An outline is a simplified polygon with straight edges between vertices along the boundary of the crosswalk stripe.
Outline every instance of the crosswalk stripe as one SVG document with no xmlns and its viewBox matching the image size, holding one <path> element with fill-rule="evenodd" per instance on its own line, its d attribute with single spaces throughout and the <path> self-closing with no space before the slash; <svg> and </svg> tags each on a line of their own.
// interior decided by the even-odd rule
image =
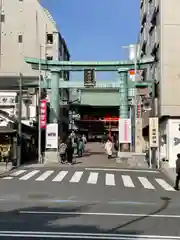
<svg viewBox="0 0 180 240">
<path fill-rule="evenodd" d="M 83 172 L 84 171 L 78 171 L 76 172 L 75 172 L 70 181 L 71 182 L 75 183 L 79 182 L 82 176 Z"/>
<path fill-rule="evenodd" d="M 19 170 L 17 171 L 12 173 L 11 176 L 18 176 L 26 172 L 28 170 Z"/>
<path fill-rule="evenodd" d="M 106 176 L 105 181 L 105 185 L 110 186 L 115 186 L 115 179 L 114 174 L 111 174 L 107 173 Z"/>
<path fill-rule="evenodd" d="M 34 180 L 39 181 L 43 181 L 49 177 L 54 171 L 46 171 L 36 179 Z"/>
<path fill-rule="evenodd" d="M 144 188 L 149 189 L 155 189 L 155 188 L 146 177 L 138 177 L 139 181 L 140 181 Z"/>
<path fill-rule="evenodd" d="M 90 184 L 96 184 L 98 179 L 98 173 L 96 172 L 90 172 L 90 173 L 87 183 Z"/>
<path fill-rule="evenodd" d="M 29 173 L 21 177 L 19 180 L 27 180 L 34 176 L 35 175 L 39 172 L 41 171 L 39 170 L 34 170 Z"/>
<path fill-rule="evenodd" d="M 125 187 L 130 187 L 134 188 L 135 186 L 130 176 L 126 175 L 122 175 L 121 178 L 122 176 L 123 183 Z"/>
<path fill-rule="evenodd" d="M 156 182 L 163 188 L 167 191 L 175 191 L 175 189 L 169 184 L 164 180 L 159 178 L 155 178 Z"/>
<path fill-rule="evenodd" d="M 20 175 L 26 172 L 28 170 L 19 170 L 15 172 L 14 172 L 9 176 L 2 178 L 8 180 L 14 179 L 12 178 Z"/>
<path fill-rule="evenodd" d="M 51 181 L 55 182 L 61 182 L 68 173 L 68 171 L 62 171 L 58 173 L 56 177 Z"/>
</svg>

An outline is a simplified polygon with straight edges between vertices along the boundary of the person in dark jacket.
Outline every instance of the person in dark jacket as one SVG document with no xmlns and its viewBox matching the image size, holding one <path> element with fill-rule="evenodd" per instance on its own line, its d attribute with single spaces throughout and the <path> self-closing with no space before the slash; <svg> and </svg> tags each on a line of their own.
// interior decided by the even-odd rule
<svg viewBox="0 0 180 240">
<path fill-rule="evenodd" d="M 176 172 L 177 174 L 175 184 L 175 190 L 177 190 L 178 192 L 179 188 L 180 174 L 180 153 L 177 154 L 176 167 Z"/>
<path fill-rule="evenodd" d="M 68 164 L 72 164 L 73 162 L 72 163 L 73 159 L 73 156 L 74 150 L 73 146 L 72 141 L 71 139 L 68 139 L 66 151 Z"/>
</svg>

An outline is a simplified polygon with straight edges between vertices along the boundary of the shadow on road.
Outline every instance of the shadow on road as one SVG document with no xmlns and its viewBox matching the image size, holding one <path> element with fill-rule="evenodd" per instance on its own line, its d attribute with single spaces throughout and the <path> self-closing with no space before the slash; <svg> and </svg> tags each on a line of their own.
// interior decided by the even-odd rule
<svg viewBox="0 0 180 240">
<path fill-rule="evenodd" d="M 151 217 L 149 216 L 155 215 L 161 212 L 166 209 L 168 208 L 166 207 L 168 207 L 171 200 L 170 198 L 166 197 L 161 197 L 161 200 L 163 200 L 163 202 L 162 206 L 155 211 L 152 212 L 146 215 L 135 219 L 127 222 L 114 228 L 110 229 L 110 232 L 115 232 L 119 229 L 121 229 L 136 222 L 141 221 L 145 219 Z"/>
<path fill-rule="evenodd" d="M 97 224 L 92 224 L 92 222 L 88 221 L 88 217 L 87 217 L 77 213 L 83 212 L 88 212 L 91 208 L 92 204 L 88 204 L 77 207 L 70 207 L 66 206 L 62 207 L 46 206 L 34 206 L 11 210 L 13 211 L 1 211 L 0 218 L 0 236 L 5 231 L 10 232 L 12 236 L 7 239 L 12 239 L 13 234 L 24 234 L 28 240 L 29 232 L 34 235 L 34 239 L 43 239 L 43 236 L 40 236 L 40 233 L 48 235 L 50 240 L 53 234 L 57 234 L 61 240 L 61 235 L 66 236 L 68 240 L 70 235 L 72 240 L 76 234 L 76 239 L 92 239 L 88 236 L 94 236 L 93 240 L 94 239 L 100 239 L 100 237 L 104 236 L 108 239 L 112 240 L 114 235 L 117 237 L 121 235 L 132 235 L 134 240 L 137 235 L 144 233 L 139 231 L 133 230 L 125 230 L 121 229 L 113 230 L 113 234 L 110 233 L 112 232 L 108 227 L 108 221 L 107 224 L 107 228 L 102 228 Z M 81 218 L 81 222 L 79 219 L 80 216 L 83 217 L 84 221 Z M 72 218 L 76 218 L 76 220 L 72 222 Z M 65 212 L 65 214 L 62 213 Z M 78 214 L 72 214 L 76 213 Z"/>
<path fill-rule="evenodd" d="M 88 204 L 75 207 L 70 206 L 63 204 L 63 206 L 57 203 L 49 204 L 46 206 L 42 202 L 42 206 L 31 206 L 24 208 L 17 208 L 13 210 L 9 211 L 1 211 L 0 218 L 0 234 L 4 231 L 12 231 L 12 233 L 16 231 L 25 233 L 30 232 L 39 232 L 45 234 L 59 234 L 60 237 L 62 233 L 66 235 L 70 234 L 72 240 L 74 235 L 80 236 L 79 239 L 82 239 L 82 234 L 85 234 L 87 236 L 92 236 L 94 233 L 97 238 L 93 238 L 98 240 L 100 236 L 104 236 L 109 237 L 108 239 L 113 239 L 113 236 L 116 235 L 117 239 L 122 239 L 120 236 L 125 235 L 132 236 L 134 240 L 140 236 L 137 235 L 142 235 L 144 231 L 137 231 L 136 229 L 128 230 L 123 229 L 136 222 L 139 222 L 166 209 L 169 204 L 171 199 L 165 197 L 161 198 L 163 202 L 162 206 L 156 210 L 142 217 L 137 218 L 126 222 L 118 226 L 119 221 L 117 217 L 117 222 L 114 223 L 115 227 L 112 228 L 108 218 L 104 217 L 92 216 L 81 215 L 81 212 L 90 212 L 92 206 L 97 204 Z M 103 229 L 101 224 L 101 222 L 105 223 Z M 43 239 L 43 235 L 41 238 L 38 234 L 37 238 Z M 76 218 L 74 222 L 73 218 Z M 124 239 L 128 239 L 128 237 L 126 238 L 122 238 Z M 11 209 L 13 207 L 10 205 Z M 51 235 L 49 238 L 51 239 Z"/>
</svg>

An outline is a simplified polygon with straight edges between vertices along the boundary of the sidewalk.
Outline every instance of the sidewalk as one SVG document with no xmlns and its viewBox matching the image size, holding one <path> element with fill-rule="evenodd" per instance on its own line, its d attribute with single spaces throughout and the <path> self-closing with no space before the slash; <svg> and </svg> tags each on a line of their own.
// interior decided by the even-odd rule
<svg viewBox="0 0 180 240">
<path fill-rule="evenodd" d="M 3 162 L 1 162 L 0 165 L 0 175 L 5 174 L 3 173 L 9 172 L 12 168 L 12 163 L 9 163 L 7 164 Z"/>
</svg>

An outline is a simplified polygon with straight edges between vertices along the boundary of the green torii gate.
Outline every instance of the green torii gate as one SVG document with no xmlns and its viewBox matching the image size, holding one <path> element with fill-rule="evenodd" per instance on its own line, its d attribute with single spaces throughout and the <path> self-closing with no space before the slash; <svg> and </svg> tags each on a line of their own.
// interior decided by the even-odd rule
<svg viewBox="0 0 180 240">
<path fill-rule="evenodd" d="M 59 77 L 61 71 L 82 71 L 92 69 L 96 71 L 115 71 L 119 73 L 119 81 L 114 81 L 109 82 L 105 81 L 98 85 L 98 80 L 96 85 L 92 88 L 110 88 L 114 88 L 119 89 L 119 93 L 120 97 L 119 102 L 120 105 L 119 110 L 120 118 L 124 119 L 128 118 L 128 88 L 136 88 L 140 87 L 142 88 L 151 87 L 153 81 L 143 82 L 136 82 L 128 81 L 128 71 L 135 68 L 134 62 L 130 60 L 126 61 L 96 62 L 81 61 L 83 62 L 75 61 L 58 61 L 54 60 L 50 61 L 40 59 L 32 58 L 25 58 L 26 63 L 31 64 L 32 69 L 39 69 L 40 64 L 42 70 L 51 72 L 51 79 L 45 79 L 41 84 L 42 88 L 51 88 L 50 111 L 50 123 L 57 123 L 59 115 L 59 100 L 60 96 L 59 93 L 59 89 L 64 88 L 75 88 L 80 89 L 87 88 L 83 82 L 77 81 L 66 81 Z M 139 69 L 144 69 L 154 62 L 154 57 L 150 58 L 144 58 L 138 61 L 137 65 Z M 28 83 L 28 86 L 38 86 L 38 81 L 37 80 Z"/>
</svg>

